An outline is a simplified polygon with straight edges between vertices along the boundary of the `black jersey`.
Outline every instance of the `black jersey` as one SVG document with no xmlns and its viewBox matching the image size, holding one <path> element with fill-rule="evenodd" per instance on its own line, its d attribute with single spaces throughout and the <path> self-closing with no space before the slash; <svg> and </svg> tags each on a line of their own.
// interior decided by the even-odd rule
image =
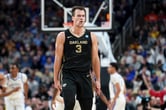
<svg viewBox="0 0 166 110">
<path fill-rule="evenodd" d="M 69 30 L 69 29 L 65 31 L 65 39 L 64 48 L 63 65 L 63 71 L 67 70 L 79 72 L 89 72 L 89 71 L 91 67 L 91 55 L 92 43 L 90 33 L 87 29 L 84 34 L 80 37 L 79 38 L 73 35 Z"/>
</svg>

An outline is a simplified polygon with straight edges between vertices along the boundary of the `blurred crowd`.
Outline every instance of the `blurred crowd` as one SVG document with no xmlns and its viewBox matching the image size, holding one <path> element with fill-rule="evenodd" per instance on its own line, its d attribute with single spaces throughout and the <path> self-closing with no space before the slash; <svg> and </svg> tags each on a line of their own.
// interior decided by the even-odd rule
<svg viewBox="0 0 166 110">
<path fill-rule="evenodd" d="M 135 110 L 136 108 L 142 110 L 149 110 L 150 108 L 146 109 L 140 108 L 144 106 L 150 107 L 157 108 L 161 110 L 160 105 L 164 106 L 165 109 L 166 107 L 166 97 L 165 99 L 166 93 L 166 12 L 166 0 L 162 0 L 160 1 L 151 1 L 149 12 L 145 14 L 143 23 L 136 26 L 133 33 L 134 40 L 133 43 L 128 46 L 121 58 L 119 64 L 120 62 L 121 69 L 120 71 L 124 77 L 126 83 L 127 91 L 127 110 Z M 149 88 L 149 84 L 150 84 L 151 84 L 151 88 Z M 147 82 L 149 83 L 148 85 Z M 146 104 L 148 105 L 143 105 Z"/>
<path fill-rule="evenodd" d="M 28 77 L 29 81 L 29 98 L 26 103 L 27 109 L 31 108 L 34 110 L 48 110 L 50 102 L 52 96 L 53 82 L 53 65 L 55 52 L 54 54 L 54 48 L 57 32 L 42 32 L 40 28 L 40 0 L 1 0 L 0 3 L 0 70 L 0 74 L 4 74 L 8 73 L 8 65 L 13 62 L 18 62 L 20 65 L 20 71 L 26 73 Z M 152 4 L 151 12 L 145 15 L 145 19 L 144 24 L 136 26 L 132 36 L 136 39 L 128 48 L 120 60 L 121 70 L 120 70 L 125 79 L 127 87 L 128 92 L 127 96 L 127 100 L 128 104 L 126 110 L 135 110 L 132 107 L 136 108 L 138 104 L 136 100 L 138 96 L 144 95 L 143 89 L 147 89 L 143 82 L 141 75 L 145 72 L 147 79 L 151 81 L 155 89 L 163 89 L 166 85 L 166 62 L 165 64 L 166 56 L 166 20 L 165 11 L 166 3 L 162 1 Z M 113 12 L 115 26 L 113 23 L 114 31 L 119 33 L 121 29 L 127 18 L 129 17 L 132 10 L 137 2 L 137 0 L 114 0 L 113 3 L 114 7 Z M 51 2 L 47 0 L 46 12 L 50 14 L 46 16 L 57 15 L 56 19 L 55 17 L 49 17 L 54 19 L 59 22 L 52 22 L 52 20 L 47 19 L 49 26 L 61 26 L 63 18 L 62 9 L 57 7 L 52 6 Z M 101 3 L 103 0 L 92 1 L 91 3 L 84 0 L 60 0 L 66 7 L 70 7 L 74 4 L 78 5 L 82 4 L 85 6 L 92 7 L 93 10 L 90 11 L 90 16 L 93 17 L 98 8 L 96 3 Z M 4 107 L 3 99 L 0 99 L 0 109 Z M 158 17 L 154 20 L 151 20 L 150 13 Z"/>
</svg>

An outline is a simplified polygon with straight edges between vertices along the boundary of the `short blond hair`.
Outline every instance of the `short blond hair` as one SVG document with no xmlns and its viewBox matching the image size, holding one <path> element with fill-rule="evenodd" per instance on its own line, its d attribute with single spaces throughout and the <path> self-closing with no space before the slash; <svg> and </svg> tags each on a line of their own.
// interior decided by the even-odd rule
<svg viewBox="0 0 166 110">
<path fill-rule="evenodd" d="M 76 15 L 75 14 L 75 10 L 78 10 L 76 9 L 81 10 L 82 10 L 86 13 L 85 7 L 81 6 L 74 6 L 72 9 L 72 16 Z"/>
</svg>

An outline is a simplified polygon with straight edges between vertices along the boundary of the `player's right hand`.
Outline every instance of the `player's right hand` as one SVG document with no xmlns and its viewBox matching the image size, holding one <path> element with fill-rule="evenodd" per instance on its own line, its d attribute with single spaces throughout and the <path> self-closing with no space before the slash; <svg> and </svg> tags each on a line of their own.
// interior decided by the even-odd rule
<svg viewBox="0 0 166 110">
<path fill-rule="evenodd" d="M 59 80 L 55 81 L 54 80 L 54 85 L 55 89 L 56 89 L 60 91 L 62 90 L 62 88 Z"/>
<path fill-rule="evenodd" d="M 13 92 L 18 92 L 16 91 L 20 90 L 20 87 L 17 87 L 13 89 Z"/>
</svg>

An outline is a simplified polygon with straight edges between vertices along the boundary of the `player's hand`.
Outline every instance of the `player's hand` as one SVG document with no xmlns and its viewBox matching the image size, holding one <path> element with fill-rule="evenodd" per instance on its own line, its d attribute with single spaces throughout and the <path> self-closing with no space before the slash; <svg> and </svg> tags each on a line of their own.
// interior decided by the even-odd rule
<svg viewBox="0 0 166 110">
<path fill-rule="evenodd" d="M 56 89 L 60 91 L 62 90 L 62 88 L 60 84 L 60 82 L 61 81 L 57 80 L 55 82 L 54 80 L 54 85 L 55 89 Z"/>
<path fill-rule="evenodd" d="M 56 104 L 56 98 L 58 93 L 58 89 L 54 88 L 53 95 L 51 103 L 51 106 L 52 110 L 55 110 Z"/>
<path fill-rule="evenodd" d="M 113 108 L 111 103 L 110 101 L 107 105 L 107 109 L 110 110 L 114 109 Z"/>
<path fill-rule="evenodd" d="M 17 87 L 13 89 L 13 92 L 16 92 L 20 90 L 20 87 Z"/>
<path fill-rule="evenodd" d="M 96 80 L 96 90 L 97 94 L 101 95 L 100 94 L 101 92 L 101 88 L 100 81 Z"/>
<path fill-rule="evenodd" d="M 115 100 L 111 101 L 108 107 L 109 110 L 113 110 L 113 108 L 115 104 Z"/>
</svg>

